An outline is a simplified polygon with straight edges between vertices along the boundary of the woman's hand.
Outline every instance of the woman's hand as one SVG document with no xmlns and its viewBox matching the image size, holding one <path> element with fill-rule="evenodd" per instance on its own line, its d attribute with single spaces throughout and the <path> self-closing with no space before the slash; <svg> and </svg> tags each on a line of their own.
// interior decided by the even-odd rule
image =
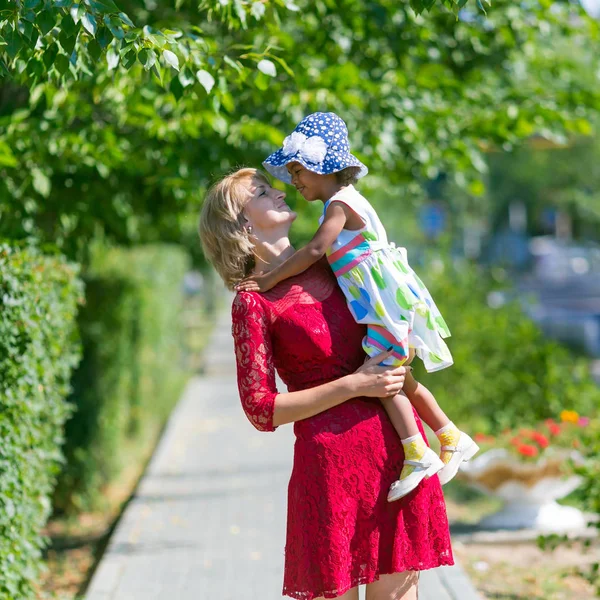
<svg viewBox="0 0 600 600">
<path fill-rule="evenodd" d="M 404 383 L 406 372 L 410 367 L 398 366 L 400 367 L 382 366 L 378 365 L 393 353 L 393 349 L 381 353 L 369 359 L 352 375 L 356 389 L 357 395 L 381 398 L 394 396 L 402 390 Z"/>
<path fill-rule="evenodd" d="M 253 291 L 263 293 L 273 288 L 276 284 L 268 274 L 261 274 L 263 273 L 250 276 L 244 279 L 234 286 L 235 291 Z"/>
</svg>

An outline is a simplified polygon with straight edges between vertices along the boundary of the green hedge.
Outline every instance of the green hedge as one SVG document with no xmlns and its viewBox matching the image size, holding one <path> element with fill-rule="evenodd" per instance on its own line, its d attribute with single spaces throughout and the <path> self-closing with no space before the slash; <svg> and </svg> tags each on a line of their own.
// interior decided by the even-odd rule
<svg viewBox="0 0 600 600">
<path fill-rule="evenodd" d="M 77 305 L 82 296 L 82 287 L 76 268 L 60 257 L 43 256 L 33 250 L 19 250 L 0 244 L 0 600 L 20 600 L 34 597 L 32 585 L 38 571 L 43 543 L 40 532 L 49 515 L 51 505 L 49 500 L 61 462 L 60 448 L 63 441 L 63 425 L 70 412 L 66 399 L 71 374 L 80 357 L 76 325 Z"/>
<path fill-rule="evenodd" d="M 116 479 L 125 465 L 142 465 L 186 382 L 181 352 L 181 331 L 182 281 L 189 264 L 187 254 L 178 246 L 158 245 L 125 249 L 115 248 L 95 251 L 85 277 L 86 289 L 86 302 L 80 313 L 79 324 L 84 350 L 83 359 L 73 379 L 73 393 L 70 399 L 77 409 L 67 424 L 65 454 L 68 462 L 56 488 L 55 507 L 64 511 L 95 508 L 101 505 L 103 487 Z"/>
<path fill-rule="evenodd" d="M 451 368 L 429 375 L 424 374 L 419 361 L 415 361 L 416 374 L 430 387 L 450 417 L 458 423 L 468 423 L 472 429 L 491 433 L 520 424 L 534 423 L 543 418 L 557 417 L 562 409 L 573 409 L 584 415 L 596 414 L 600 403 L 600 390 L 590 376 L 589 360 L 546 338 L 537 325 L 525 315 L 519 303 L 512 302 L 495 309 L 488 306 L 488 294 L 498 286 L 487 271 L 464 263 L 458 268 L 447 267 L 437 272 L 425 272 L 423 277 L 451 330 L 452 336 L 448 341 L 455 363 Z"/>
</svg>

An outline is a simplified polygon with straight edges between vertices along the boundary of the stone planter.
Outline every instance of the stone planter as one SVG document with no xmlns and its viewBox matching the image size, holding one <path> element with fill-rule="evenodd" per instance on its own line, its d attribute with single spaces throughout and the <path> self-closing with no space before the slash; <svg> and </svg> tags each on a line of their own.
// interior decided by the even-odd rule
<svg viewBox="0 0 600 600">
<path fill-rule="evenodd" d="M 532 529 L 544 532 L 562 532 L 585 528 L 587 522 L 582 512 L 575 508 L 560 505 L 555 501 L 566 496 L 577 488 L 581 482 L 581 477 L 573 475 L 564 476 L 565 461 L 571 458 L 577 458 L 577 454 L 559 453 L 541 459 L 536 463 L 518 462 L 506 449 L 497 449 L 486 452 L 461 466 L 459 478 L 485 493 L 501 498 L 506 505 L 498 512 L 482 520 L 478 525 L 484 529 Z"/>
</svg>

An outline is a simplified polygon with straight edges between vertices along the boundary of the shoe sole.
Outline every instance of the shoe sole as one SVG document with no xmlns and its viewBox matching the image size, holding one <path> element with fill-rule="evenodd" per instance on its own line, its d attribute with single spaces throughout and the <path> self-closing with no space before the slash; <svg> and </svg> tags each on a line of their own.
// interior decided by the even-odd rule
<svg viewBox="0 0 600 600">
<path fill-rule="evenodd" d="M 462 456 L 461 460 L 449 471 L 450 475 L 447 479 L 445 477 L 443 481 L 440 478 L 441 485 L 445 485 L 455 477 L 460 467 L 463 462 L 467 462 L 479 451 L 479 447 L 474 441 L 465 451 Z"/>
<path fill-rule="evenodd" d="M 413 491 L 424 480 L 429 478 L 437 473 L 444 467 L 444 463 L 440 460 L 440 461 L 433 464 L 426 470 L 422 472 L 421 476 L 418 480 L 413 487 L 406 491 L 400 493 L 394 494 L 388 494 L 387 501 L 392 502 L 400 499 L 404 497 Z"/>
</svg>

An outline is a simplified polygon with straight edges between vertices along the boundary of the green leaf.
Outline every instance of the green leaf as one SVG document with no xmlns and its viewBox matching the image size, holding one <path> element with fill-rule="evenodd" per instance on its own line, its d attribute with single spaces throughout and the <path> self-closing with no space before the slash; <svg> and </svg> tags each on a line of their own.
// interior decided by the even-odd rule
<svg viewBox="0 0 600 600">
<path fill-rule="evenodd" d="M 294 73 L 284 59 L 283 59 L 279 57 L 273 57 L 281 66 L 284 70 L 290 77 L 294 77 Z"/>
<path fill-rule="evenodd" d="M 131 20 L 126 13 L 122 12 L 120 12 L 118 16 L 122 21 L 130 27 L 134 28 L 135 26 L 133 22 Z"/>
<path fill-rule="evenodd" d="M 113 70 L 117 68 L 120 59 L 120 55 L 119 55 L 112 46 L 107 50 L 106 57 L 109 70 Z"/>
<path fill-rule="evenodd" d="M 74 4 L 70 7 L 69 11 L 75 23 L 78 24 L 80 21 L 82 16 L 85 12 L 85 7 L 82 5 L 78 4 Z"/>
<path fill-rule="evenodd" d="M 69 67 L 69 59 L 66 55 L 62 54 L 58 54 L 54 62 L 54 66 L 61 75 L 65 73 Z"/>
<path fill-rule="evenodd" d="M 168 50 L 163 50 L 163 58 L 167 64 L 179 72 L 179 60 L 176 54 Z"/>
<path fill-rule="evenodd" d="M 49 178 L 38 168 L 34 168 L 31 172 L 32 178 L 32 184 L 34 189 L 41 195 L 46 198 L 49 196 L 51 188 L 51 183 Z"/>
<path fill-rule="evenodd" d="M 74 36 L 68 37 L 62 30 L 59 36 L 59 41 L 61 46 L 67 55 L 69 55 L 73 52 L 77 39 L 78 38 Z"/>
<path fill-rule="evenodd" d="M 47 70 L 41 59 L 34 57 L 29 60 L 26 66 L 26 71 L 31 80 L 34 85 L 43 76 L 47 76 Z M 0 63 L 0 74 L 2 71 Z"/>
<path fill-rule="evenodd" d="M 40 12 L 37 17 L 36 22 L 42 34 L 45 35 L 53 28 L 56 22 L 56 15 L 51 9 L 47 9 Z"/>
<path fill-rule="evenodd" d="M 213 88 L 215 84 L 215 78 L 207 71 L 202 69 L 197 71 L 196 76 L 199 82 L 204 88 L 208 94 L 210 93 Z"/>
<path fill-rule="evenodd" d="M 124 31 L 121 26 L 120 22 L 116 19 L 105 15 L 103 19 L 105 24 L 116 39 L 122 39 L 125 35 Z"/>
<path fill-rule="evenodd" d="M 142 49 L 138 54 L 138 58 L 139 62 L 143 65 L 145 70 L 150 70 L 154 65 L 156 61 L 156 54 L 153 50 L 149 49 Z"/>
<path fill-rule="evenodd" d="M 252 4 L 251 11 L 252 16 L 257 20 L 259 20 L 264 16 L 266 9 L 265 4 L 261 1 L 257 1 Z"/>
<path fill-rule="evenodd" d="M 93 61 L 98 61 L 102 54 L 102 49 L 99 43 L 94 39 L 90 39 L 87 45 L 87 49 L 89 54 Z"/>
<path fill-rule="evenodd" d="M 179 78 L 180 82 L 184 88 L 186 88 L 194 84 L 196 80 L 192 72 L 187 68 L 181 70 L 179 74 Z"/>
<path fill-rule="evenodd" d="M 61 30 L 61 34 L 65 34 L 68 38 L 72 36 L 78 32 L 78 28 L 72 18 L 71 15 L 67 13 L 63 18 L 60 25 Z"/>
<path fill-rule="evenodd" d="M 9 146 L 3 142 L 0 142 L 0 166 L 11 167 L 17 167 L 18 163 L 11 150 Z"/>
<path fill-rule="evenodd" d="M 31 41 L 34 30 L 33 24 L 27 21 L 21 20 L 18 23 L 18 29 L 21 34 L 25 37 Z"/>
<path fill-rule="evenodd" d="M 275 77 L 277 73 L 275 64 L 271 61 L 267 59 L 262 59 L 257 65 L 258 70 L 267 75 L 271 77 Z"/>
<path fill-rule="evenodd" d="M 15 58 L 23 46 L 23 41 L 20 35 L 17 31 L 9 30 L 5 35 L 6 46 L 5 50 L 8 55 L 11 59 Z"/>
<path fill-rule="evenodd" d="M 160 86 L 164 88 L 164 73 L 159 63 L 155 63 L 152 67 L 150 71 Z"/>
<path fill-rule="evenodd" d="M 97 30 L 97 23 L 95 18 L 91 13 L 87 13 L 82 16 L 81 21 L 84 27 L 92 37 L 95 37 Z"/>
<path fill-rule="evenodd" d="M 137 57 L 137 52 L 132 47 L 122 58 L 122 66 L 126 69 L 130 69 L 136 61 Z"/>
<path fill-rule="evenodd" d="M 243 71 L 243 67 L 240 63 L 233 60 L 227 55 L 224 56 L 224 61 L 225 63 L 233 68 L 240 73 Z"/>
<path fill-rule="evenodd" d="M 268 76 L 261 72 L 259 72 L 254 79 L 254 83 L 257 88 L 261 91 L 266 91 L 269 87 L 270 80 L 270 76 Z"/>
<path fill-rule="evenodd" d="M 39 4 L 40 4 L 41 0 L 26 0 L 24 3 L 24 7 L 29 10 L 36 8 Z"/>
<path fill-rule="evenodd" d="M 183 96 L 184 89 L 177 77 L 173 77 L 170 83 L 169 88 L 170 92 L 174 95 L 174 97 L 178 100 Z"/>
<path fill-rule="evenodd" d="M 110 43 L 113 40 L 113 36 L 109 29 L 105 27 L 99 27 L 98 32 L 96 36 L 96 39 L 101 47 L 102 48 L 106 48 Z"/>
<path fill-rule="evenodd" d="M 54 63 L 55 60 L 58 53 L 58 47 L 54 42 L 46 49 L 43 55 L 43 61 L 47 69 L 50 69 Z"/>
<path fill-rule="evenodd" d="M 119 12 L 118 6 L 111 0 L 90 0 L 89 4 L 93 8 L 98 12 L 103 13 L 115 13 Z"/>
<path fill-rule="evenodd" d="M 237 15 L 240 20 L 241 25 L 244 30 L 247 26 L 246 13 L 245 8 L 242 0 L 234 0 L 234 9 Z"/>
</svg>

